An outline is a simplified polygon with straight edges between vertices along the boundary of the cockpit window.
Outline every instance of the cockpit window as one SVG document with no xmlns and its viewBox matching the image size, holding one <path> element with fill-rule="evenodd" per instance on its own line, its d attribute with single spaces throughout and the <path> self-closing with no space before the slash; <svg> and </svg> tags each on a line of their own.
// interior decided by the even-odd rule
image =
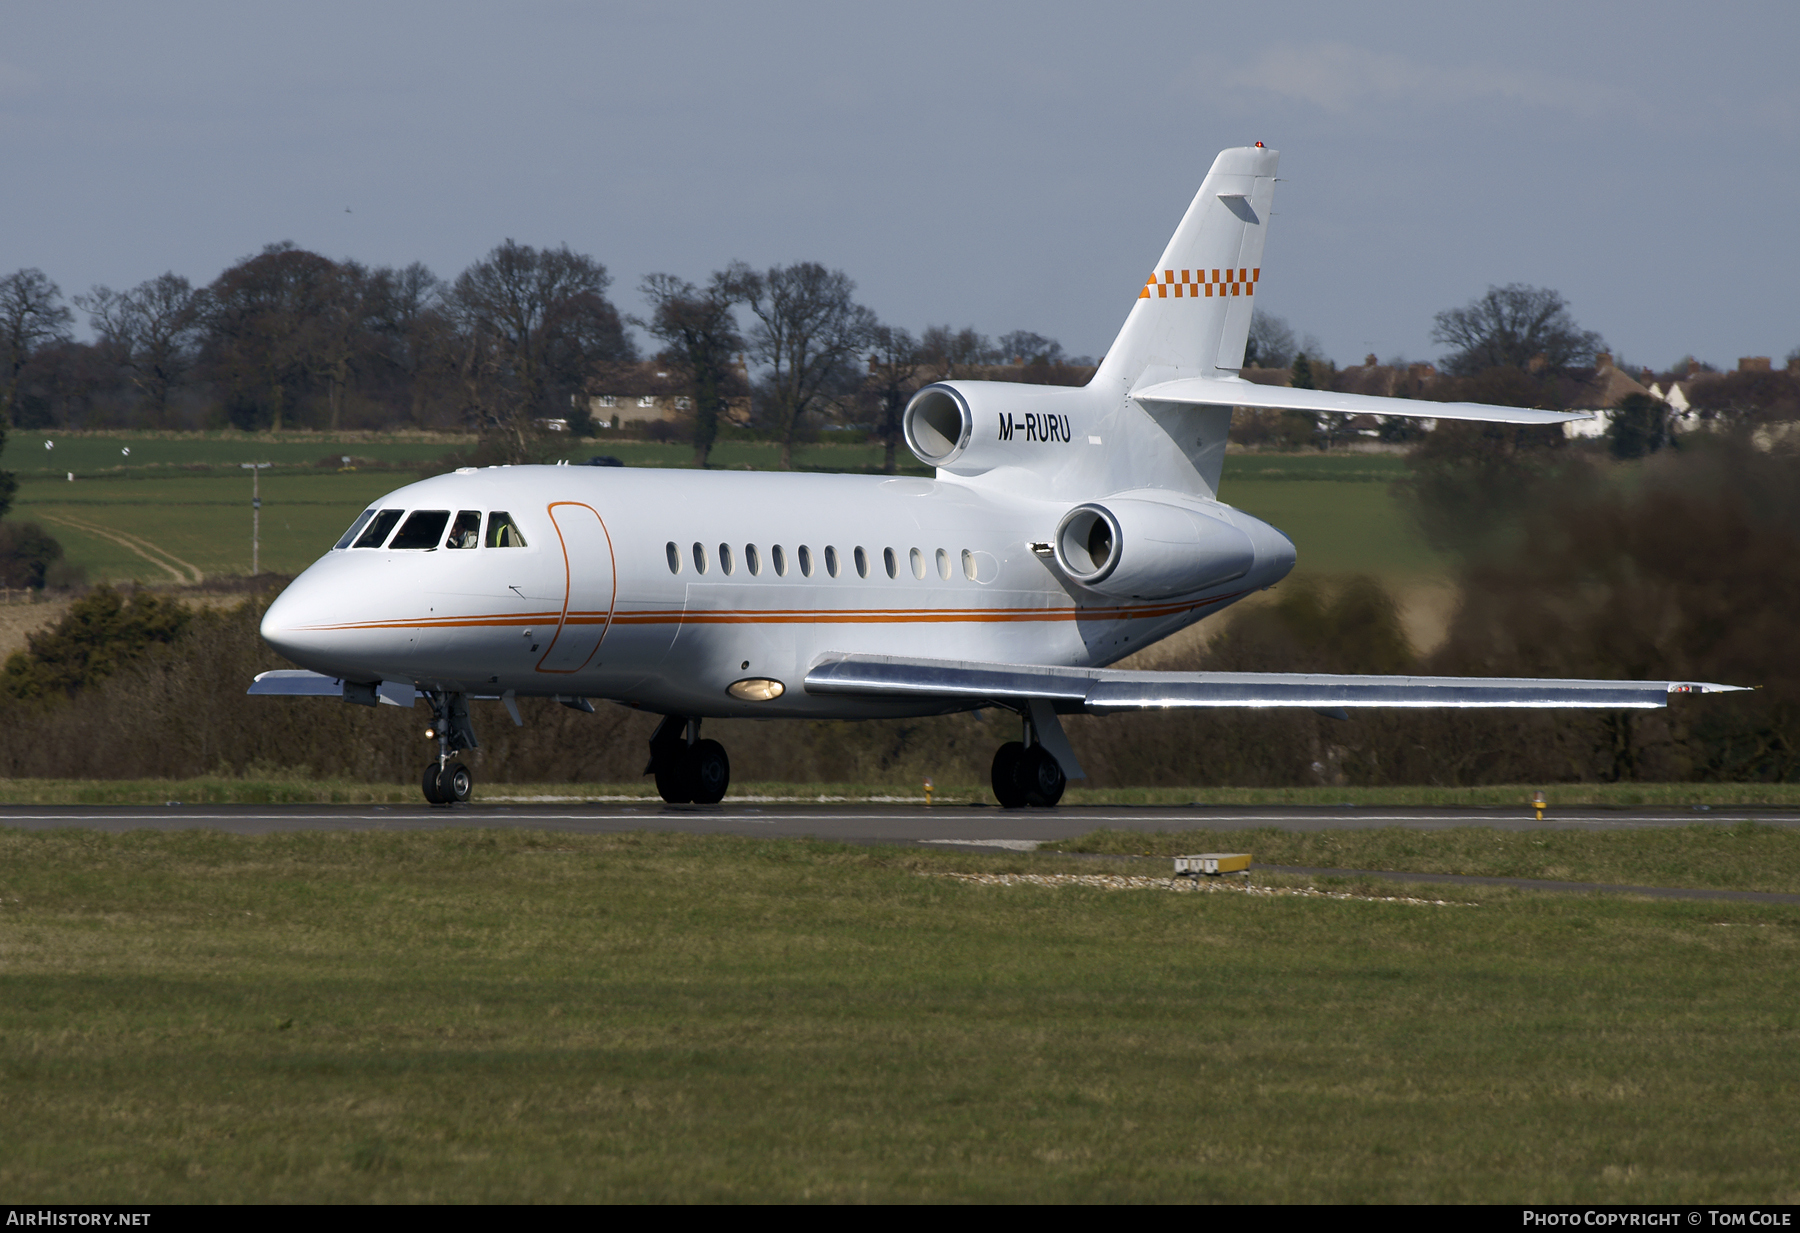
<svg viewBox="0 0 1800 1233">
<path fill-rule="evenodd" d="M 377 512 L 373 509 L 369 509 L 362 512 L 351 526 L 334 546 L 334 550 L 347 548 L 366 524 Z"/>
<path fill-rule="evenodd" d="M 488 528 L 485 544 L 489 548 L 525 547 L 527 543 L 508 512 L 490 512 L 488 516 Z"/>
<path fill-rule="evenodd" d="M 353 544 L 353 548 L 380 548 L 403 514 L 403 510 L 381 510 Z"/>
<path fill-rule="evenodd" d="M 390 550 L 435 550 L 439 545 L 450 517 L 450 511 L 419 510 L 412 513 L 389 545 Z"/>
<path fill-rule="evenodd" d="M 472 549 L 477 547 L 480 541 L 481 515 L 479 511 L 464 511 L 458 512 L 444 547 L 451 549 Z"/>
</svg>

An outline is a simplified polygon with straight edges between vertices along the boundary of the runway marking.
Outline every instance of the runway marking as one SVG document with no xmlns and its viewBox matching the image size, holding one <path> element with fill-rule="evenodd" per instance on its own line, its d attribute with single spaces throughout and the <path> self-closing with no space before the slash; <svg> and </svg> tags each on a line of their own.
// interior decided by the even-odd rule
<svg viewBox="0 0 1800 1233">
<path fill-rule="evenodd" d="M 947 839 L 920 839 L 919 843 L 932 844 L 985 847 L 991 847 L 1017 851 L 1036 851 L 1046 840 L 1002 839 L 965 839 L 949 838 Z"/>
</svg>

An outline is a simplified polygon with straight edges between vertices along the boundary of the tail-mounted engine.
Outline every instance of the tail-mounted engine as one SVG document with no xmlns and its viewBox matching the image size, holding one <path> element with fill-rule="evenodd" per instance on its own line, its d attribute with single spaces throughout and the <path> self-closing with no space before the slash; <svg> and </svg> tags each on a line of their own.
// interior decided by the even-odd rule
<svg viewBox="0 0 1800 1233">
<path fill-rule="evenodd" d="M 1058 524 L 1053 553 L 1064 574 L 1083 586 L 1106 595 L 1127 598 L 1157 598 L 1196 593 L 1246 575 L 1255 562 L 1255 548 L 1248 534 L 1224 520 L 1182 506 L 1136 498 L 1110 498 L 1105 504 L 1087 503 L 1070 510 Z"/>
</svg>

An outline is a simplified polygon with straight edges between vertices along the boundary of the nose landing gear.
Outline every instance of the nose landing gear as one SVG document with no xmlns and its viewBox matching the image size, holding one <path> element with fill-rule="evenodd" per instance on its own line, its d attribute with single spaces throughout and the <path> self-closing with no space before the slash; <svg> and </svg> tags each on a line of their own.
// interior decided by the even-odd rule
<svg viewBox="0 0 1800 1233">
<path fill-rule="evenodd" d="M 426 800 L 433 805 L 448 805 L 468 802 L 473 784 L 472 772 L 464 763 L 451 758 L 456 751 L 479 748 L 469 717 L 466 694 L 428 691 L 426 695 L 433 709 L 434 722 L 431 734 L 436 736 L 439 748 L 438 758 L 424 768 L 421 786 Z"/>
<path fill-rule="evenodd" d="M 650 758 L 644 773 L 654 775 L 659 794 L 668 803 L 714 804 L 721 800 L 729 785 L 730 771 L 728 756 L 718 741 L 698 738 L 700 720 L 666 715 L 650 739 Z"/>
</svg>

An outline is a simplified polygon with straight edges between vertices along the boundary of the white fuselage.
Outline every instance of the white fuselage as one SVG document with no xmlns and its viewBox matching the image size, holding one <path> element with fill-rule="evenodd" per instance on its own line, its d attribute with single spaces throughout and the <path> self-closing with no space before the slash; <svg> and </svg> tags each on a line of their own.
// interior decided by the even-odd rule
<svg viewBox="0 0 1800 1233">
<path fill-rule="evenodd" d="M 1098 666 L 1115 661 L 1282 578 L 1294 564 L 1292 543 L 1270 526 L 1203 497 L 1164 494 L 1246 534 L 1256 550 L 1244 574 L 1196 593 L 1138 599 L 1088 593 L 1041 551 L 1072 503 L 958 480 L 557 466 L 513 466 L 461 471 L 406 486 L 375 503 L 371 509 L 480 514 L 484 538 L 477 547 L 351 547 L 333 549 L 300 576 L 269 608 L 264 637 L 295 664 L 347 680 L 408 682 L 420 688 L 472 694 L 606 698 L 660 713 L 700 716 L 858 717 L 939 712 L 946 704 L 809 695 L 801 683 L 821 654 L 843 652 L 1019 664 Z M 750 678 L 780 682 L 784 692 L 769 700 L 741 700 L 728 687 Z M 489 545 L 493 514 L 509 515 L 524 546 Z"/>
</svg>

